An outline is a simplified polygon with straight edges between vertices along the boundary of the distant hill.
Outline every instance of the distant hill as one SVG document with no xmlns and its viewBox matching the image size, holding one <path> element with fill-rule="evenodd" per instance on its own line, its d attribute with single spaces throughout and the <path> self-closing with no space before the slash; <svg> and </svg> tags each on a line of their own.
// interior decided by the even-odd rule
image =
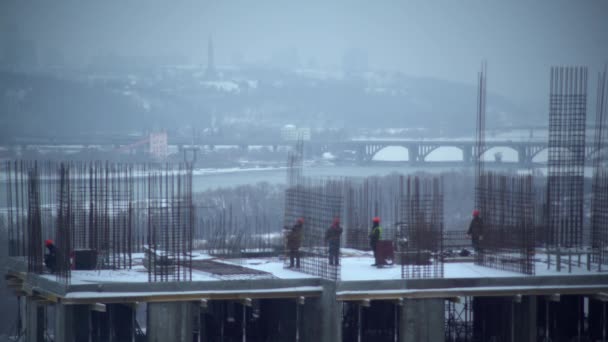
<svg viewBox="0 0 608 342">
<path fill-rule="evenodd" d="M 476 87 L 433 79 L 410 77 L 395 73 L 370 73 L 347 75 L 309 70 L 287 71 L 259 69 L 237 70 L 222 70 L 220 79 L 214 80 L 205 79 L 204 73 L 196 70 L 180 70 L 162 76 L 142 74 L 106 78 L 88 75 L 68 79 L 51 76 L 0 72 L 0 133 L 6 137 L 25 135 L 66 135 L 96 133 L 125 133 L 159 129 L 183 131 L 189 128 L 203 129 L 212 125 L 229 126 L 235 122 L 277 128 L 289 123 L 310 127 L 358 129 L 373 128 L 422 127 L 454 134 L 470 133 L 475 129 Z M 488 98 L 488 123 L 496 125 L 529 124 L 532 115 L 504 98 L 490 94 Z"/>
</svg>

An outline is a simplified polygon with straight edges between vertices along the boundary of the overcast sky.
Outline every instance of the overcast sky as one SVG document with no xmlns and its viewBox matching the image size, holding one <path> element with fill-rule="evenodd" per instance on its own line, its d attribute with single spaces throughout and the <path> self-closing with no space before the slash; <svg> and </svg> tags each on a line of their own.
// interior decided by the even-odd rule
<svg viewBox="0 0 608 342">
<path fill-rule="evenodd" d="M 595 87 L 595 74 L 608 59 L 608 0 L 575 1 L 569 0 L 515 0 L 371 1 L 346 0 L 342 1 L 260 1 L 173 1 L 81 0 L 31 1 L 1 0 L 0 5 L 0 23 L 4 36 L 18 35 L 35 41 L 43 60 L 46 49 L 53 48 L 60 50 L 67 60 L 84 61 L 101 54 L 134 55 L 180 55 L 195 63 L 206 63 L 207 38 L 212 34 L 216 49 L 216 64 L 223 65 L 239 60 L 253 62 L 270 61 L 296 51 L 303 64 L 313 61 L 324 67 L 340 67 L 342 55 L 349 49 L 365 50 L 372 68 L 402 71 L 406 74 L 473 83 L 482 58 L 488 61 L 488 85 L 490 89 L 524 104 L 538 105 L 547 103 L 549 66 L 557 64 L 585 64 L 591 67 L 591 83 Z"/>
</svg>

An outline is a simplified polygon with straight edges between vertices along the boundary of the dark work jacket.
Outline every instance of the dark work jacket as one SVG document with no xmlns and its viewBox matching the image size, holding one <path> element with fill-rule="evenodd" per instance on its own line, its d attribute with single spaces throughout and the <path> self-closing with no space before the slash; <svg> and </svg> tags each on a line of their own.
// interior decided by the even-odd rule
<svg viewBox="0 0 608 342">
<path fill-rule="evenodd" d="M 297 250 L 300 248 L 302 239 L 302 233 L 303 225 L 301 224 L 295 224 L 292 228 L 287 235 L 287 245 L 288 249 L 293 250 Z"/>
<path fill-rule="evenodd" d="M 48 253 L 44 255 L 44 262 L 47 267 L 51 272 L 55 272 L 56 268 L 57 259 L 56 252 L 56 247 L 52 244 L 48 246 L 45 247 L 48 249 Z"/>
<path fill-rule="evenodd" d="M 471 222 L 467 233 L 471 235 L 472 235 L 472 237 L 474 242 L 478 242 L 481 235 L 482 237 L 483 233 L 483 222 L 481 218 L 479 217 L 474 217 Z"/>
<path fill-rule="evenodd" d="M 334 224 L 329 228 L 327 230 L 325 236 L 326 241 L 329 243 L 329 248 L 332 249 L 338 249 L 340 245 L 340 238 L 343 231 L 343 230 L 338 223 L 338 225 Z"/>
</svg>

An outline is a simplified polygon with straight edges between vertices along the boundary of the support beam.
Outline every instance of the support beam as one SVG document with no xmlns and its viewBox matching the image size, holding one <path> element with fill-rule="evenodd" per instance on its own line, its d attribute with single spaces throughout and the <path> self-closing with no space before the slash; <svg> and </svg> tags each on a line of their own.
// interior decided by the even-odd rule
<svg viewBox="0 0 608 342">
<path fill-rule="evenodd" d="M 26 327 L 26 341 L 29 342 L 44 341 L 44 332 L 45 328 L 44 323 L 44 308 L 36 300 L 31 297 L 26 297 L 26 317 L 25 321 Z"/>
</svg>

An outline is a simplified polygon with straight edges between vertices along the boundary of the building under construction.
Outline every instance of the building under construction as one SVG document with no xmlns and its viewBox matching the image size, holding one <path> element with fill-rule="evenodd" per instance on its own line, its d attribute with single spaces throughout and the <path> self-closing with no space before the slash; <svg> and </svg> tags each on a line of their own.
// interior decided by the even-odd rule
<svg viewBox="0 0 608 342">
<path fill-rule="evenodd" d="M 539 180 L 530 175 L 502 174 L 483 169 L 485 111 L 485 66 L 480 75 L 474 202 L 483 220 L 483 236 L 474 247 L 464 228 L 448 230 L 444 209 L 446 179 L 440 175 L 395 175 L 362 179 L 306 177 L 302 164 L 303 149 L 300 141 L 290 154 L 282 222 L 278 223 L 248 199 L 238 204 L 260 215 L 235 219 L 235 205 L 213 211 L 193 202 L 191 165 L 137 165 L 102 163 L 9 162 L 2 166 L 9 258 L 5 278 L 19 300 L 14 337 L 26 341 L 517 341 L 608 341 L 608 256 L 607 175 L 605 154 L 600 153 L 606 145 L 605 72 L 599 78 L 595 141 L 598 153 L 594 163 L 591 193 L 585 193 L 580 153 L 585 151 L 585 113 L 587 72 L 585 68 L 557 68 L 552 70 L 548 176 Z M 331 262 L 335 246 L 329 241 L 328 228 L 341 224 L 339 262 Z M 382 229 L 374 251 L 370 249 L 370 228 L 376 216 Z M 296 242 L 288 246 L 283 242 L 297 231 Z M 50 244 L 54 246 L 53 262 L 49 266 Z M 290 256 L 299 261 L 291 266 Z"/>
</svg>

